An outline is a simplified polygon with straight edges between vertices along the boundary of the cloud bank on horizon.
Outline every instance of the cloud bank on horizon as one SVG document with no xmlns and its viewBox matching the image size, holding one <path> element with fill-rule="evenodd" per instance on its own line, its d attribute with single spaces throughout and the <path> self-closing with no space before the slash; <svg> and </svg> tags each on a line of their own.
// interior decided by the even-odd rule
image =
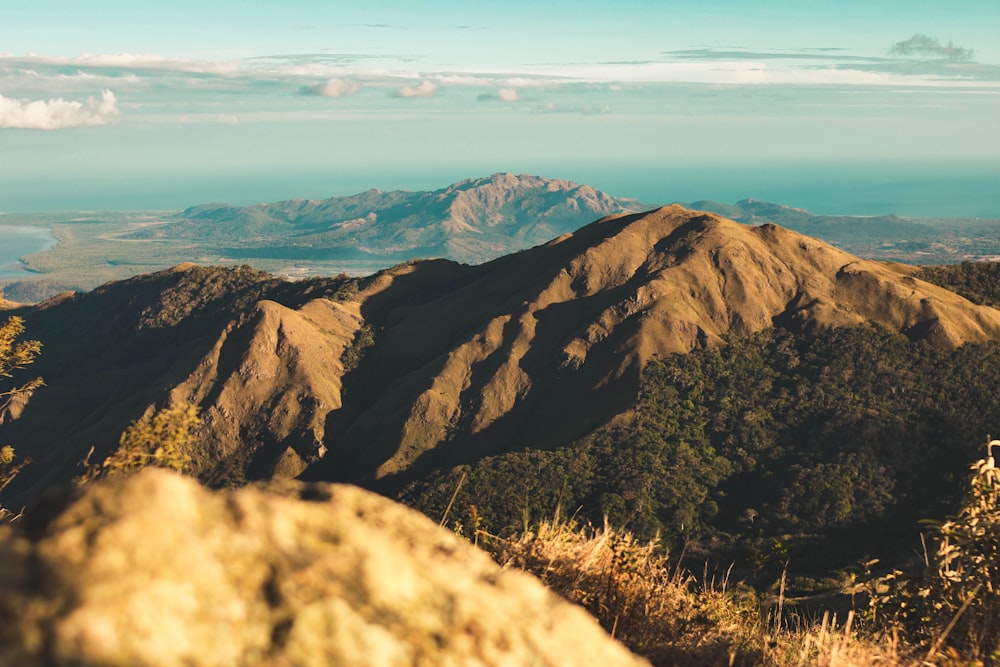
<svg viewBox="0 0 1000 667">
<path fill-rule="evenodd" d="M 141 116 L 156 105 L 149 100 L 173 96 L 175 105 L 189 107 L 178 116 L 190 117 L 202 104 L 214 117 L 223 97 L 240 107 L 253 106 L 256 98 L 265 93 L 275 102 L 275 93 L 284 92 L 277 100 L 292 109 L 297 93 L 332 99 L 354 97 L 364 89 L 373 96 L 407 99 L 436 97 L 447 88 L 456 111 L 469 101 L 523 102 L 519 110 L 534 114 L 550 108 L 566 93 L 590 98 L 581 108 L 613 108 L 615 93 L 640 91 L 651 98 L 667 89 L 752 86 L 795 87 L 876 87 L 892 91 L 940 91 L 1000 94 L 1000 66 L 975 62 L 972 49 L 921 34 L 892 43 L 878 56 L 860 56 L 835 47 L 766 51 L 731 47 L 666 50 L 647 60 L 527 64 L 502 70 L 414 69 L 412 57 L 353 54 L 298 54 L 217 61 L 150 54 L 111 53 L 62 56 L 0 54 L 0 95 L 4 95 L 2 129 L 60 129 L 105 124 L 120 113 L 115 96 L 126 95 L 133 104 L 124 116 Z M 93 93 L 103 96 L 100 103 L 94 102 Z M 524 89 L 539 91 L 525 97 Z"/>
</svg>

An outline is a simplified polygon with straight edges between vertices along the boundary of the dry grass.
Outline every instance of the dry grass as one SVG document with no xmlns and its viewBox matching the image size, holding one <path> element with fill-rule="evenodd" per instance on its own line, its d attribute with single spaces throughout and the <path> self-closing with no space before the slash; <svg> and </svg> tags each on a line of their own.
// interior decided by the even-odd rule
<svg viewBox="0 0 1000 667">
<path fill-rule="evenodd" d="M 843 623 L 839 623 L 836 617 L 826 613 L 818 624 L 803 624 L 801 628 L 778 630 L 774 632 L 765 652 L 762 664 L 784 667 L 800 666 L 819 667 L 864 667 L 874 665 L 891 667 L 922 664 L 909 657 L 909 649 L 902 650 L 897 634 L 879 637 L 854 629 L 854 612 L 849 612 Z"/>
<path fill-rule="evenodd" d="M 188 473 L 193 460 L 191 454 L 195 432 L 201 424 L 197 406 L 184 403 L 159 410 L 149 417 L 135 421 L 126 428 L 120 438 L 118 447 L 99 465 L 88 462 L 94 448 L 82 463 L 85 472 L 75 481 L 81 486 L 97 479 L 132 474 L 148 466 L 162 467 Z"/>
<path fill-rule="evenodd" d="M 836 667 L 943 665 L 971 664 L 952 654 L 939 655 L 932 664 L 916 657 L 915 648 L 906 646 L 895 632 L 879 635 L 858 627 L 853 611 L 842 620 L 828 614 L 814 622 L 782 617 L 781 603 L 764 608 L 756 594 L 744 588 L 729 589 L 727 580 L 702 583 L 672 564 L 656 543 L 639 543 L 630 533 L 604 525 L 601 529 L 556 522 L 544 523 L 512 540 L 487 540 L 500 564 L 534 573 L 560 595 L 587 608 L 611 634 L 655 665 L 715 666 Z"/>
<path fill-rule="evenodd" d="M 927 553 L 927 570 L 922 576 L 903 577 L 900 571 L 868 583 L 874 592 L 866 617 L 881 617 L 881 627 L 859 626 L 853 610 L 841 621 L 828 613 L 815 622 L 787 614 L 784 608 L 784 576 L 776 599 L 767 603 L 750 589 L 730 589 L 728 579 L 699 582 L 672 563 L 656 542 L 639 543 L 630 532 L 605 525 L 601 528 L 580 527 L 554 519 L 507 541 L 478 531 L 478 517 L 474 524 L 475 540 L 490 549 L 501 564 L 533 573 L 560 595 L 585 607 L 612 635 L 656 665 L 715 666 L 760 665 L 779 667 L 860 667 L 874 665 L 889 667 L 997 667 L 1000 663 L 1000 471 L 991 452 L 1000 442 L 988 440 L 987 456 L 973 464 L 968 493 L 958 514 L 932 526 L 929 536 L 934 548 Z"/>
<path fill-rule="evenodd" d="M 605 526 L 601 529 L 577 528 L 568 523 L 543 523 L 514 540 L 498 542 L 494 553 L 502 565 L 532 572 L 562 596 L 583 606 L 598 619 L 605 629 L 633 650 L 649 658 L 656 664 L 729 665 L 738 656 L 749 656 L 754 653 L 754 619 L 746 617 L 736 595 L 726 594 L 724 583 L 715 589 L 695 589 L 693 579 L 670 564 L 654 543 L 639 543 L 630 533 Z"/>
</svg>

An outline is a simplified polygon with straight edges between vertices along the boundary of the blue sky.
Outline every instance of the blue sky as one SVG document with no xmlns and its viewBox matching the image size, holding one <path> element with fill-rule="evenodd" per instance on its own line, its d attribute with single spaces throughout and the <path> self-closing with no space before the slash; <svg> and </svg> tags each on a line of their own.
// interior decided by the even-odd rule
<svg viewBox="0 0 1000 667">
<path fill-rule="evenodd" d="M 72 207 L 90 195 L 130 190 L 129 206 L 141 204 L 142 187 L 149 190 L 149 205 L 229 199 L 326 196 L 371 187 L 428 187 L 495 171 L 533 171 L 556 177 L 671 163 L 746 165 L 803 163 L 937 162 L 1000 165 L 1000 2 L 973 1 L 619 2 L 428 2 L 78 1 L 37 0 L 0 9 L 0 209 Z"/>
</svg>

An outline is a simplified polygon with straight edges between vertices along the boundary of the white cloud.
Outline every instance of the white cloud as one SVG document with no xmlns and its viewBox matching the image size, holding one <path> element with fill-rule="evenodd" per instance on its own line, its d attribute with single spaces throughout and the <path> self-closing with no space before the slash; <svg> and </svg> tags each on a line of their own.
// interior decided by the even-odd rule
<svg viewBox="0 0 1000 667">
<path fill-rule="evenodd" d="M 727 85 L 781 84 L 796 85 L 924 86 L 939 86 L 974 87 L 984 85 L 980 82 L 967 81 L 956 78 L 946 79 L 940 76 L 923 76 L 850 68 L 811 67 L 802 69 L 778 66 L 763 61 L 743 60 L 719 60 L 715 61 L 693 61 L 579 65 L 561 67 L 554 73 L 579 82 L 613 82 L 617 85 L 648 83 L 681 83 Z"/>
<path fill-rule="evenodd" d="M 482 76 L 449 74 L 442 74 L 435 77 L 437 81 L 443 85 L 456 86 L 478 86 L 483 85 L 484 81 L 489 83 L 489 79 Z"/>
<path fill-rule="evenodd" d="M 519 95 L 517 90 L 512 88 L 502 88 L 495 93 L 483 93 L 478 96 L 478 100 L 482 102 L 487 102 L 496 101 L 510 103 L 517 102 L 519 99 Z"/>
<path fill-rule="evenodd" d="M 132 73 L 105 73 L 98 71 L 97 74 L 79 70 L 73 74 L 58 73 L 52 78 L 61 83 L 82 83 L 90 87 L 94 87 L 103 84 L 108 85 L 135 84 L 142 82 L 142 78 Z"/>
<path fill-rule="evenodd" d="M 230 114 L 220 113 L 215 116 L 216 122 L 229 125 L 236 125 L 240 122 L 237 117 Z"/>
<path fill-rule="evenodd" d="M 58 78 L 69 80 L 92 80 L 98 78 L 95 75 L 78 70 L 75 74 L 70 75 L 64 74 L 60 74 Z"/>
<path fill-rule="evenodd" d="M 255 72 L 293 77 L 312 77 L 310 78 L 335 76 L 350 70 L 342 66 L 333 66 L 322 63 L 314 63 L 310 64 L 294 64 L 290 65 L 280 64 L 263 64 L 243 69 L 243 74 Z"/>
<path fill-rule="evenodd" d="M 514 102 L 518 100 L 518 91 L 515 89 L 509 88 L 500 89 L 497 93 L 497 100 L 504 102 Z"/>
<path fill-rule="evenodd" d="M 52 130 L 84 126 L 103 125 L 119 114 L 116 97 L 112 91 L 106 89 L 102 93 L 101 99 L 88 98 L 85 103 L 59 98 L 47 100 L 26 101 L 0 96 L 0 128 Z"/>
<path fill-rule="evenodd" d="M 438 86 L 429 80 L 425 80 L 418 85 L 412 86 L 404 86 L 396 91 L 395 96 L 403 98 L 428 98 L 434 96 Z"/>
<path fill-rule="evenodd" d="M 67 64 L 94 67 L 115 67 L 145 69 L 158 69 L 192 73 L 235 74 L 241 70 L 239 62 L 226 62 L 197 60 L 184 58 L 174 58 L 150 54 L 118 53 L 120 54 L 83 54 L 70 58 L 38 58 L 38 62 L 48 62 L 54 64 Z"/>
<path fill-rule="evenodd" d="M 362 86 L 357 81 L 336 78 L 332 78 L 326 81 L 327 82 L 305 87 L 304 92 L 326 97 L 336 98 L 347 97 L 353 95 L 359 91 Z"/>
<path fill-rule="evenodd" d="M 77 69 L 77 75 L 95 74 L 108 76 L 116 74 L 126 74 L 131 70 L 155 71 L 178 74 L 205 74 L 221 76 L 236 76 L 246 69 L 240 61 L 216 61 L 169 57 L 152 54 L 133 54 L 129 53 L 107 54 L 92 54 L 86 53 L 75 56 L 48 56 L 31 53 L 21 56 L 6 53 L 0 55 L 0 67 L 12 67 L 39 72 L 48 69 L 73 67 Z M 100 71 L 94 72 L 87 72 L 95 69 Z"/>
</svg>

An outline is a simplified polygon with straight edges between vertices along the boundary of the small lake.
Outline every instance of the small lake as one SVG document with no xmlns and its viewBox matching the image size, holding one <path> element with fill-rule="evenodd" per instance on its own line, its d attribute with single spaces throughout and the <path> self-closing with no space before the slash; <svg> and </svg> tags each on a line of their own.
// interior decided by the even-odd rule
<svg viewBox="0 0 1000 667">
<path fill-rule="evenodd" d="M 24 265 L 19 261 L 21 257 L 50 249 L 58 243 L 50 229 L 44 227 L 9 225 L 0 224 L 0 280 L 6 280 L 15 279 L 38 275 L 25 269 Z"/>
</svg>

